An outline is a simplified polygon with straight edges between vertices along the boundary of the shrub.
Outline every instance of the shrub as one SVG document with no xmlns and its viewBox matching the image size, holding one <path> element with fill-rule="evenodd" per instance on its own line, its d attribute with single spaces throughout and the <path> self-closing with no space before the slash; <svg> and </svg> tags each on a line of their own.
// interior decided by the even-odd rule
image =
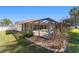
<svg viewBox="0 0 79 59">
<path fill-rule="evenodd" d="M 32 37 L 33 35 L 33 31 L 31 30 L 27 30 L 27 31 L 23 33 L 22 38 L 28 37 Z"/>
</svg>

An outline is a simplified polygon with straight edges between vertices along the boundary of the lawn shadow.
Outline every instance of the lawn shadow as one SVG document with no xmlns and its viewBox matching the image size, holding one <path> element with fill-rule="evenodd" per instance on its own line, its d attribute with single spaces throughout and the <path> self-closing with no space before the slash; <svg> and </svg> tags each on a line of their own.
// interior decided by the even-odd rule
<svg viewBox="0 0 79 59">
<path fill-rule="evenodd" d="M 1 47 L 4 49 L 0 50 L 0 53 L 43 53 L 50 52 L 46 50 L 34 45 L 35 44 L 31 44 L 24 46 L 18 43 L 13 44 L 8 45 L 0 46 Z"/>
<path fill-rule="evenodd" d="M 79 44 L 79 33 L 75 33 L 71 32 L 70 31 L 69 35 L 70 33 L 69 42 L 75 44 Z"/>
<path fill-rule="evenodd" d="M 14 52 L 18 52 L 16 51 L 20 49 L 18 48 L 20 48 L 18 43 L 14 43 L 16 44 L 13 44 L 1 46 L 0 47 L 3 48 L 0 52 L 0 53 L 4 53 L 8 52 L 9 53 Z"/>
<path fill-rule="evenodd" d="M 67 49 L 67 51 L 65 52 L 70 53 L 79 53 L 79 46 L 76 45 L 72 46 L 74 45 L 70 45 Z"/>
</svg>

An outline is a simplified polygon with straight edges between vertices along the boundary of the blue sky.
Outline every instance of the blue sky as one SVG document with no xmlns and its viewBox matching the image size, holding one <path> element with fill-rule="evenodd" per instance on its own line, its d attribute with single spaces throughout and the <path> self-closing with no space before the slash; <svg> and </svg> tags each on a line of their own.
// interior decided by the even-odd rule
<svg viewBox="0 0 79 59">
<path fill-rule="evenodd" d="M 22 21 L 22 20 L 31 19 L 40 19 L 44 18 L 49 17 L 57 21 L 60 21 L 63 17 L 67 17 L 69 15 L 68 12 L 73 6 L 0 6 L 0 19 L 7 18 L 11 19 L 13 22 Z"/>
</svg>

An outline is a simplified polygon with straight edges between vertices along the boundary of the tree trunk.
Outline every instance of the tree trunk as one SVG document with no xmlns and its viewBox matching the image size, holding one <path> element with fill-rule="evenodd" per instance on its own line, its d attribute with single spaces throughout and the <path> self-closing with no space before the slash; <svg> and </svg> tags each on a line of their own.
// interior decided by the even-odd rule
<svg viewBox="0 0 79 59">
<path fill-rule="evenodd" d="M 76 20 L 76 16 L 74 16 L 75 20 L 74 22 L 75 26 L 76 29 L 77 27 Z"/>
</svg>

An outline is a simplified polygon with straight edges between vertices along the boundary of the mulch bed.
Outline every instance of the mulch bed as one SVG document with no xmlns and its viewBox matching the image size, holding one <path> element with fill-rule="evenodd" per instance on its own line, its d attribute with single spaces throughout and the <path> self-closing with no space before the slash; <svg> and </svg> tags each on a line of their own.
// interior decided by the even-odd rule
<svg viewBox="0 0 79 59">
<path fill-rule="evenodd" d="M 52 40 L 47 40 L 41 37 L 33 36 L 35 37 L 27 38 L 26 39 L 34 43 L 35 44 L 45 48 L 53 52 L 59 52 L 60 49 L 56 49 L 52 48 Z M 63 50 L 62 52 L 64 52 Z"/>
</svg>

